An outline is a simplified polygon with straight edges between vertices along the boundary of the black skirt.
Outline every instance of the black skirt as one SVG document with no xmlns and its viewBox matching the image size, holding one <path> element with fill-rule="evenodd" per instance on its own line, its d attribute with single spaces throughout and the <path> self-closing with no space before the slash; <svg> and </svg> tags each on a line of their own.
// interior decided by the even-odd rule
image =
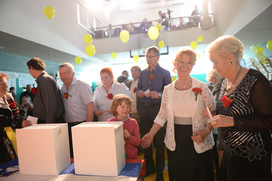
<svg viewBox="0 0 272 181">
<path fill-rule="evenodd" d="M 168 161 L 169 181 L 179 181 L 181 180 L 186 181 L 214 181 L 214 168 L 213 153 L 212 149 L 200 154 L 196 152 L 193 144 L 193 140 L 191 139 L 192 131 L 192 125 L 179 125 L 175 124 L 174 129 L 175 127 L 175 134 L 176 148 L 173 152 L 167 149 L 168 157 Z"/>
</svg>

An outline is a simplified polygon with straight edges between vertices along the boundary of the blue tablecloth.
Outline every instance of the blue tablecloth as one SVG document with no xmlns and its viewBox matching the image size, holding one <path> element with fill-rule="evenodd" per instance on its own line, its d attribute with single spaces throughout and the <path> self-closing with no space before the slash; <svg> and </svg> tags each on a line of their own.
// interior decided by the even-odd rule
<svg viewBox="0 0 272 181">
<path fill-rule="evenodd" d="M 18 158 L 16 158 L 0 166 L 0 177 L 6 177 L 18 171 L 19 171 Z M 120 173 L 119 176 L 137 177 L 138 177 L 142 167 L 142 163 L 126 163 L 125 167 L 123 169 Z M 63 171 L 60 175 L 69 174 L 75 174 L 74 164 L 75 163 L 71 162 L 71 165 Z"/>
</svg>

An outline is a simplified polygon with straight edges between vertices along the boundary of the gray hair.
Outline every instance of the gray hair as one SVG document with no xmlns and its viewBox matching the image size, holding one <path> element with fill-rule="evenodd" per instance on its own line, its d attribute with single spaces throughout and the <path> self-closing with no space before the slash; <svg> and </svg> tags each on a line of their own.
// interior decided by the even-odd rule
<svg viewBox="0 0 272 181">
<path fill-rule="evenodd" d="M 206 76 L 206 80 L 209 84 L 210 83 L 212 78 L 215 77 L 219 80 L 222 78 L 219 74 L 216 69 L 213 69 L 209 72 L 208 73 Z"/>
<path fill-rule="evenodd" d="M 70 70 L 72 74 L 74 71 L 74 67 L 71 63 L 67 62 L 63 63 L 59 66 L 59 68 L 64 67 L 68 67 Z"/>
<path fill-rule="evenodd" d="M 210 43 L 206 49 L 206 52 L 209 54 L 216 54 L 220 56 L 225 58 L 227 56 L 231 53 L 236 61 L 237 59 L 240 63 L 243 57 L 244 48 L 243 44 L 240 40 L 235 37 L 230 35 L 225 35 L 227 36 L 222 36 L 218 38 L 211 43 Z"/>
</svg>

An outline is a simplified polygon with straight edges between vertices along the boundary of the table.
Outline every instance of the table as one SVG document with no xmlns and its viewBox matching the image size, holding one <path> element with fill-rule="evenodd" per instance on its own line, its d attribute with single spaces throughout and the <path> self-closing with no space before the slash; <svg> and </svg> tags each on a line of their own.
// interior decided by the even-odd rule
<svg viewBox="0 0 272 181">
<path fill-rule="evenodd" d="M 145 173 L 145 160 L 143 159 L 126 159 L 126 164 L 124 168 L 121 172 L 118 177 L 101 176 L 79 175 L 75 174 L 73 159 L 70 166 L 66 169 L 59 175 L 55 176 L 51 175 L 38 175 L 20 174 L 19 171 L 18 158 L 16 158 L 0 166 L 0 181 L 19 181 L 17 180 L 24 181 L 46 181 L 50 180 L 51 181 L 76 181 L 81 180 L 104 181 L 136 181 L 141 179 L 141 178 Z"/>
</svg>

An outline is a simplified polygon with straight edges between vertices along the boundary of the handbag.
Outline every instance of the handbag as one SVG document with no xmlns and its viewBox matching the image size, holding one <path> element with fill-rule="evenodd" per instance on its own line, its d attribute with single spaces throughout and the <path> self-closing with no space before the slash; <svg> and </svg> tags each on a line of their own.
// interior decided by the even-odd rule
<svg viewBox="0 0 272 181">
<path fill-rule="evenodd" d="M 4 129 L 9 140 L 14 151 L 17 156 L 18 156 L 17 146 L 17 142 L 16 135 L 14 131 L 11 127 L 5 127 Z"/>
</svg>

